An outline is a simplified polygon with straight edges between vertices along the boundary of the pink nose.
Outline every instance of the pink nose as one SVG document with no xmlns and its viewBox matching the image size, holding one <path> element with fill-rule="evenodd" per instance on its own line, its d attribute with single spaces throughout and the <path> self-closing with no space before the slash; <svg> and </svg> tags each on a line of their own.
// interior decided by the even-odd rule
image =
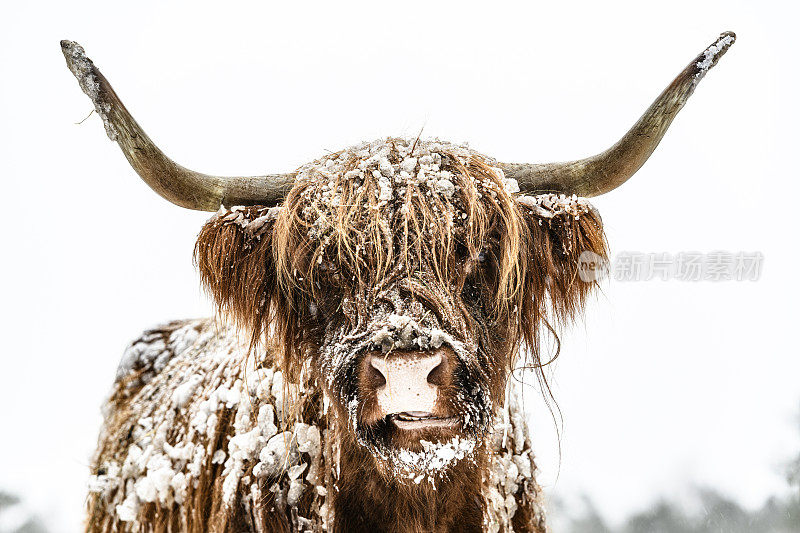
<svg viewBox="0 0 800 533">
<path fill-rule="evenodd" d="M 386 382 L 375 390 L 379 406 L 385 415 L 404 412 L 420 412 L 431 413 L 435 410 L 438 394 L 438 388 L 434 383 L 432 377 L 436 370 L 443 362 L 443 357 L 441 353 L 398 353 L 387 355 L 376 354 L 371 356 L 370 361 L 371 366 L 380 373 Z"/>
</svg>

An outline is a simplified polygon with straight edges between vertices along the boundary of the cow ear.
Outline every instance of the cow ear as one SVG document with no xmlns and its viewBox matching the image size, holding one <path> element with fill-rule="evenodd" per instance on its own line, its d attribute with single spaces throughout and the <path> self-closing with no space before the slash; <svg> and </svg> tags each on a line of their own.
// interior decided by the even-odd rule
<svg viewBox="0 0 800 533">
<path fill-rule="evenodd" d="M 526 285 L 528 290 L 527 302 L 533 301 L 532 320 L 547 319 L 551 327 L 568 322 L 582 311 L 587 297 L 597 286 L 598 279 L 596 267 L 605 266 L 607 259 L 607 245 L 599 212 L 585 199 L 552 194 L 518 198 L 518 204 L 526 219 L 529 230 Z"/>
<path fill-rule="evenodd" d="M 200 273 L 202 284 L 216 302 L 219 312 L 250 333 L 253 345 L 264 336 L 270 317 L 270 310 L 276 290 L 276 276 L 272 250 L 273 228 L 279 209 L 260 206 L 248 206 L 221 210 L 205 224 L 200 233 L 195 247 L 194 258 Z"/>
</svg>

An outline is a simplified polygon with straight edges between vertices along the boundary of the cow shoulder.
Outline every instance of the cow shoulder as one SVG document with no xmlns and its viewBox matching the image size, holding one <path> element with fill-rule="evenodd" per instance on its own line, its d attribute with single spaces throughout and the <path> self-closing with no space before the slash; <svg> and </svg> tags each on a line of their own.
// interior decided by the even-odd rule
<svg viewBox="0 0 800 533">
<path fill-rule="evenodd" d="M 320 431 L 305 424 L 294 424 L 292 433 L 279 431 L 283 415 L 283 379 L 268 353 L 255 357 L 234 330 L 211 320 L 176 321 L 146 331 L 127 347 L 104 411 L 104 422 L 92 468 L 87 529 L 91 531 L 139 530 L 144 524 L 171 524 L 170 529 L 193 531 L 239 531 L 263 528 L 270 531 L 288 531 L 290 522 L 303 514 L 287 512 L 287 503 L 307 503 L 310 471 L 319 467 Z M 289 479 L 287 456 L 299 465 Z"/>
<path fill-rule="evenodd" d="M 175 320 L 146 330 L 129 344 L 125 349 L 117 370 L 112 398 L 116 393 L 126 397 L 133 396 L 167 366 L 173 358 L 180 355 L 192 346 L 198 339 L 200 332 L 209 325 L 210 320 L 205 319 L 197 320 Z"/>
</svg>

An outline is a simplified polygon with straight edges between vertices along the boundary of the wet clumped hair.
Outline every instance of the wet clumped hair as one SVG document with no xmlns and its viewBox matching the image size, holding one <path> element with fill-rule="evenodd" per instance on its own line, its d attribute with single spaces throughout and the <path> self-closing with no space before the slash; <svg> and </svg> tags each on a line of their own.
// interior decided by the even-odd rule
<svg viewBox="0 0 800 533">
<path fill-rule="evenodd" d="M 579 278 L 580 254 L 588 251 L 605 258 L 606 246 L 599 215 L 584 199 L 553 194 L 517 198 L 517 181 L 505 178 L 495 161 L 466 147 L 441 141 L 387 138 L 330 154 L 299 169 L 295 184 L 281 208 L 253 206 L 221 210 L 200 232 L 195 255 L 204 283 L 218 303 L 220 311 L 250 333 L 253 347 L 271 340 L 288 377 L 294 375 L 320 347 L 320 338 L 341 319 L 353 328 L 372 307 L 379 290 L 405 279 L 407 291 L 430 302 L 451 326 L 460 326 L 459 336 L 468 337 L 469 310 L 461 304 L 469 298 L 484 311 L 489 335 L 503 346 L 494 365 L 509 371 L 521 346 L 527 346 L 527 362 L 541 373 L 540 328 L 553 333 L 579 313 L 596 283 Z M 457 273 L 470 270 L 467 262 L 488 262 L 492 268 L 474 269 L 475 280 Z"/>
</svg>

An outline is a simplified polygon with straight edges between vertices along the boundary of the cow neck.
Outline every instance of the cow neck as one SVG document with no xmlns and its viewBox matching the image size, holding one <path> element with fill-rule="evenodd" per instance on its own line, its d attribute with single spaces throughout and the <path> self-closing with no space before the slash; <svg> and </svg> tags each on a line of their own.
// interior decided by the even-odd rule
<svg viewBox="0 0 800 533">
<path fill-rule="evenodd" d="M 450 470 L 446 478 L 438 479 L 435 484 L 425 481 L 416 484 L 411 481 L 400 481 L 382 475 L 373 455 L 351 437 L 347 431 L 341 431 L 338 458 L 338 477 L 333 490 L 334 533 L 382 532 L 393 533 L 427 532 L 434 533 L 465 532 L 481 532 L 483 521 L 482 472 L 486 455 L 478 453 L 475 461 L 461 461 Z"/>
</svg>

